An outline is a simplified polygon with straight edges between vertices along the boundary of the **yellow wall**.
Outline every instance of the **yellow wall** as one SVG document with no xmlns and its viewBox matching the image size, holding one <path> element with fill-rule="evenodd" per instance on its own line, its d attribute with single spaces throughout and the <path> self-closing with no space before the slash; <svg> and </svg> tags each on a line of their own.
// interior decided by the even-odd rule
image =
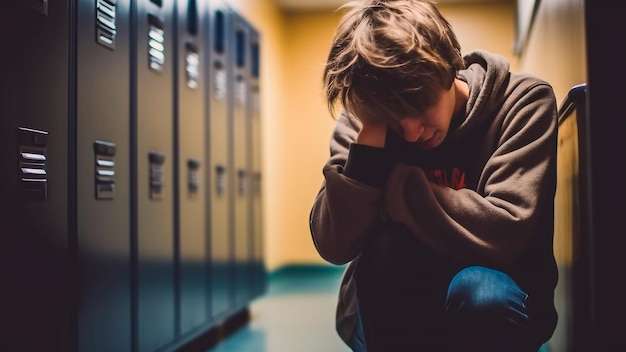
<svg viewBox="0 0 626 352">
<path fill-rule="evenodd" d="M 285 162 L 283 137 L 287 134 L 285 127 L 285 103 L 283 98 L 286 94 L 287 88 L 284 82 L 288 73 L 284 68 L 286 61 L 285 22 L 284 15 L 273 0 L 228 0 L 227 2 L 259 31 L 261 43 L 261 115 L 262 151 L 261 156 L 263 161 L 262 182 L 263 205 L 264 209 L 263 231 L 265 238 L 264 248 L 267 269 L 272 270 L 284 262 L 282 245 L 288 229 L 285 227 L 283 214 L 290 200 L 284 189 L 281 185 L 291 183 L 289 166 Z"/>
<path fill-rule="evenodd" d="M 520 66 L 523 70 L 534 73 L 550 82 L 554 87 L 559 103 L 563 100 L 572 86 L 586 82 L 587 72 L 584 14 L 584 0 L 544 0 L 540 2 L 534 27 L 531 31 L 528 45 L 520 60 Z"/>
<path fill-rule="evenodd" d="M 321 168 L 328 155 L 328 143 L 333 124 L 322 98 L 321 75 L 333 32 L 340 17 L 332 11 L 302 12 L 284 12 L 271 0 L 228 0 L 232 7 L 249 20 L 261 33 L 261 66 L 263 157 L 264 167 L 263 174 L 265 253 L 269 271 L 286 264 L 299 263 L 323 263 L 314 248 L 309 231 L 308 218 L 310 208 L 322 180 Z M 469 4 L 440 4 L 441 11 L 449 19 L 457 34 L 464 53 L 476 49 L 484 49 L 500 53 L 511 60 L 512 70 L 522 70 L 536 74 L 553 83 L 560 101 L 572 85 L 585 81 L 584 40 L 584 27 L 582 23 L 582 0 L 543 0 L 539 9 L 535 27 L 531 33 L 526 51 L 519 57 L 513 54 L 515 35 L 515 2 L 489 2 Z"/>
</svg>

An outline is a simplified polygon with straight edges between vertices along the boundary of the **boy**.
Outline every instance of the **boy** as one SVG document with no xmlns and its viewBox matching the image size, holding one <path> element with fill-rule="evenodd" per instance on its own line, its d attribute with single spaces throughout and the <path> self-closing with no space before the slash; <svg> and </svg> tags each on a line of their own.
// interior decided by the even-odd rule
<svg viewBox="0 0 626 352">
<path fill-rule="evenodd" d="M 557 319 L 554 302 L 557 271 L 553 251 L 553 212 L 556 177 L 557 106 L 551 85 L 530 75 L 510 73 L 508 62 L 500 56 L 479 50 L 462 57 L 455 33 L 432 2 L 425 0 L 363 0 L 350 2 L 334 37 L 324 74 L 325 91 L 329 109 L 337 121 L 330 144 L 330 157 L 323 169 L 325 179 L 310 212 L 310 226 L 313 240 L 321 257 L 334 264 L 350 263 L 341 284 L 337 314 L 337 332 L 354 351 L 382 352 L 405 351 L 537 351 L 553 334 Z M 338 117 L 334 114 L 339 104 L 342 108 Z"/>
</svg>

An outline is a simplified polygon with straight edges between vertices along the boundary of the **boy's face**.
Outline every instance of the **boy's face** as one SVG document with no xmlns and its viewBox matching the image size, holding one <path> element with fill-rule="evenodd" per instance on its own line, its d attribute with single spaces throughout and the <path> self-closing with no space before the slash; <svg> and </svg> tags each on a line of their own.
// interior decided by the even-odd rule
<svg viewBox="0 0 626 352">
<path fill-rule="evenodd" d="M 456 101 L 455 90 L 455 84 L 448 90 L 442 90 L 436 104 L 419 116 L 408 116 L 398 121 L 389 123 L 389 127 L 393 130 L 406 141 L 412 143 L 416 143 L 421 149 L 430 149 L 439 146 L 444 140 L 448 132 L 451 123 L 455 108 Z"/>
</svg>

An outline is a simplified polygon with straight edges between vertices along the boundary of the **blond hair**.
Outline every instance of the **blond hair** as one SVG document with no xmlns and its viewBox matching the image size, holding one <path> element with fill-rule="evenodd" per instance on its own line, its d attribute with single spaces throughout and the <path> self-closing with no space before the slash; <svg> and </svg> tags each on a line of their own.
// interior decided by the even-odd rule
<svg viewBox="0 0 626 352">
<path fill-rule="evenodd" d="M 451 88 L 458 71 L 465 67 L 460 51 L 460 46 L 451 26 L 436 7 L 434 2 L 426 0 L 355 0 L 339 8 L 346 11 L 341 20 L 334 37 L 323 76 L 327 104 L 332 116 L 336 117 L 336 108 L 339 103 L 351 113 L 372 119 L 386 122 L 420 114 L 435 104 L 442 90 Z"/>
</svg>

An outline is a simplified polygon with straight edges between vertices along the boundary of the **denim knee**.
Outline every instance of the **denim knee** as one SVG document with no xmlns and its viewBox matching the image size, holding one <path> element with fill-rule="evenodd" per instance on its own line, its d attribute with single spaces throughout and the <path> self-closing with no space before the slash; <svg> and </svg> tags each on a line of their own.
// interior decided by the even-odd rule
<svg viewBox="0 0 626 352">
<path fill-rule="evenodd" d="M 467 324 L 467 328 L 475 329 L 486 328 L 504 328 L 513 325 L 517 328 L 528 327 L 528 314 L 526 305 L 527 295 L 508 275 L 500 271 L 484 267 L 475 266 L 462 269 L 450 282 L 446 301 L 446 310 L 454 321 L 458 324 Z"/>
</svg>

